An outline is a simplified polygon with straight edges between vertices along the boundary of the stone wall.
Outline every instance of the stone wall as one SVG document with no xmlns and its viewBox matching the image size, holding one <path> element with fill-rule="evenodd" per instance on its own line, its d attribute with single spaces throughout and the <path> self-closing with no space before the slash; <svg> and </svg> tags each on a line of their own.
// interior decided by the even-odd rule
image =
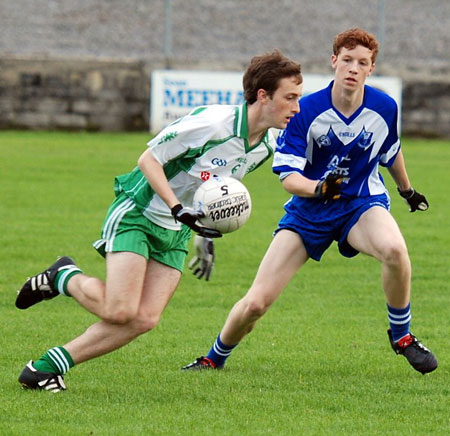
<svg viewBox="0 0 450 436">
<path fill-rule="evenodd" d="M 312 1 L 298 0 L 171 0 L 171 13 L 167 10 L 168 0 L 57 0 L 0 0 L 0 128 L 27 128 L 109 130 L 148 129 L 150 72 L 157 68 L 243 71 L 251 56 L 278 48 L 291 58 L 299 60 L 306 73 L 330 73 L 329 62 L 334 35 L 347 28 L 359 26 L 377 35 L 381 45 L 375 73 L 401 77 L 404 83 L 403 108 L 403 132 L 450 137 L 450 58 L 447 53 L 450 42 L 450 0 L 316 0 Z M 170 44 L 165 34 L 165 22 L 169 16 L 171 25 Z"/>
<path fill-rule="evenodd" d="M 50 59 L 3 57 L 0 61 L 0 128 L 53 129 L 100 131 L 122 131 L 147 130 L 149 117 L 150 73 L 154 68 L 163 68 L 159 63 L 151 66 L 147 63 L 129 60 Z M 450 78 L 444 76 L 440 78 L 419 79 L 415 77 L 403 78 L 402 134 L 407 135 L 450 138 Z"/>
<path fill-rule="evenodd" d="M 135 61 L 100 61 L 73 59 L 67 60 L 58 60 L 8 57 L 0 59 L 0 128 L 58 129 L 95 131 L 100 130 L 116 131 L 121 130 L 144 130 L 148 128 L 149 102 L 149 76 L 146 72 L 142 63 Z"/>
<path fill-rule="evenodd" d="M 450 76 L 441 80 L 419 80 L 415 79 L 409 80 L 404 80 L 403 84 L 402 103 L 403 108 L 402 127 L 402 131 L 404 135 L 450 138 Z"/>
</svg>

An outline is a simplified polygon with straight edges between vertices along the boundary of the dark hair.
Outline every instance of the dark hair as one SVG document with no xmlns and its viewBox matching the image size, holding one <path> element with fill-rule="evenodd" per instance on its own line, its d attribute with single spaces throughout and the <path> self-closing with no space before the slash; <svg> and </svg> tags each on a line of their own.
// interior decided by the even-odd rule
<svg viewBox="0 0 450 436">
<path fill-rule="evenodd" d="M 271 53 L 253 57 L 247 69 L 244 74 L 243 81 L 244 97 L 248 104 L 253 104 L 257 99 L 257 93 L 259 89 L 264 89 L 270 97 L 278 89 L 280 80 L 283 78 L 295 76 L 298 80 L 299 85 L 303 81 L 300 64 L 297 63 L 284 56 L 279 50 L 275 50 Z"/>
<path fill-rule="evenodd" d="M 342 47 L 349 49 L 354 49 L 357 45 L 361 45 L 367 48 L 372 51 L 372 62 L 375 63 L 379 48 L 378 42 L 374 35 L 371 34 L 362 29 L 358 28 L 353 28 L 343 32 L 339 34 L 334 38 L 333 51 L 334 55 L 338 55 Z"/>
</svg>

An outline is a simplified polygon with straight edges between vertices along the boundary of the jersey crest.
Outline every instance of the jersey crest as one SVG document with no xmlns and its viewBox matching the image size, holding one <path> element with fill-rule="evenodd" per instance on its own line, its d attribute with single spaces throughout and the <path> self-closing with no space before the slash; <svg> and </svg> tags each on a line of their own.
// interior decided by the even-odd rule
<svg viewBox="0 0 450 436">
<path fill-rule="evenodd" d="M 367 132 L 364 125 L 359 134 L 349 131 L 343 131 L 338 134 L 335 133 L 332 126 L 330 124 L 327 134 L 320 135 L 317 139 L 313 138 L 313 142 L 314 146 L 320 149 L 324 147 L 328 147 L 333 146 L 334 149 L 340 149 L 344 150 L 346 146 L 348 154 L 348 149 L 352 149 L 354 145 L 357 145 L 365 150 L 366 150 L 375 143 L 372 140 L 374 132 Z M 347 140 L 345 142 L 339 138 L 344 138 Z M 348 138 L 353 138 L 349 143 Z"/>
</svg>

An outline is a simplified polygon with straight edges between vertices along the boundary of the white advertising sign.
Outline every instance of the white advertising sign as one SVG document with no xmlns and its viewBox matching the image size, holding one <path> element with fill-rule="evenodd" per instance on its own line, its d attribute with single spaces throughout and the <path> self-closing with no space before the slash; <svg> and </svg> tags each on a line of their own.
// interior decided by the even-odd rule
<svg viewBox="0 0 450 436">
<path fill-rule="evenodd" d="M 155 70 L 151 76 L 150 121 L 151 132 L 156 133 L 173 121 L 185 115 L 198 106 L 213 104 L 239 104 L 243 103 L 242 79 L 243 73 L 231 72 L 191 71 L 174 70 Z M 367 84 L 385 92 L 397 102 L 399 109 L 399 129 L 400 131 L 402 82 L 398 77 L 372 76 L 367 79 Z M 333 79 L 334 75 L 303 74 L 304 82 L 303 95 L 314 92 L 326 87 Z"/>
</svg>

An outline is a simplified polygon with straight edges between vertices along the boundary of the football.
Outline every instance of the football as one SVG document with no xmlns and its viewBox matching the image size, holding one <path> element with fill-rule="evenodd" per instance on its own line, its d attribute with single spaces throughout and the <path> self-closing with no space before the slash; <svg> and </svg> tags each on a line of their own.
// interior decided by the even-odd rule
<svg viewBox="0 0 450 436">
<path fill-rule="evenodd" d="M 201 224 L 207 227 L 215 229 L 223 233 L 229 233 L 238 229 L 244 225 L 250 216 L 251 210 L 251 197 L 246 187 L 239 181 L 230 177 L 213 176 L 213 177 L 200 185 L 194 195 L 193 202 L 193 208 L 204 212 L 205 217 L 199 220 Z"/>
</svg>

